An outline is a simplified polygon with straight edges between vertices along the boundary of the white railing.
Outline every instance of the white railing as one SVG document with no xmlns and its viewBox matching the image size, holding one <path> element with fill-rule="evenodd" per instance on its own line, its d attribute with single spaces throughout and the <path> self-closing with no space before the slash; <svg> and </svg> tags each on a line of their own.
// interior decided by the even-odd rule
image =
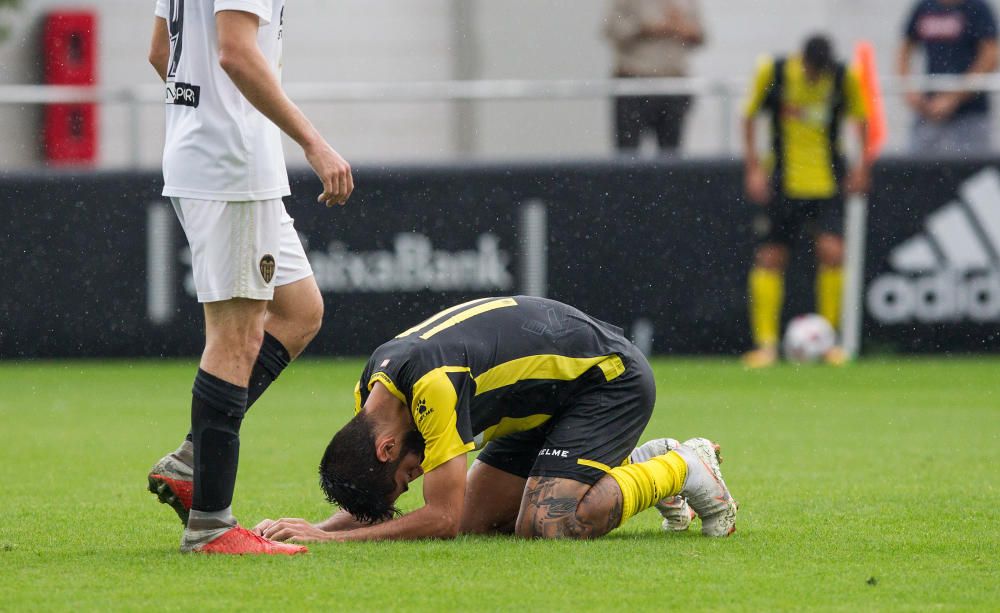
<svg viewBox="0 0 1000 613">
<path fill-rule="evenodd" d="M 721 130 L 720 152 L 732 152 L 733 102 L 745 96 L 747 79 L 663 78 L 658 79 L 534 80 L 407 81 L 403 82 L 287 82 L 284 87 L 291 98 L 302 103 L 488 101 L 598 99 L 626 95 L 688 95 L 717 101 Z M 147 85 L 133 87 L 24 85 L 0 85 L 0 105 L 31 105 L 65 103 L 120 104 L 127 108 L 131 159 L 138 160 L 142 130 L 139 114 L 140 107 L 163 103 L 163 86 Z M 886 97 L 902 95 L 909 91 L 961 91 L 973 89 L 990 93 L 1000 92 L 1000 74 L 970 76 L 956 75 L 917 75 L 905 80 L 894 77 L 883 78 L 882 91 Z"/>
</svg>

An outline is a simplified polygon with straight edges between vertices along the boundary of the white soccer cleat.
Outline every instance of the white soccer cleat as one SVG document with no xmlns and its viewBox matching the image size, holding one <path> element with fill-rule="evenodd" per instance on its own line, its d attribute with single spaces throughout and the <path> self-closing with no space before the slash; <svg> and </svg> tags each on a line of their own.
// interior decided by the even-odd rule
<svg viewBox="0 0 1000 613">
<path fill-rule="evenodd" d="M 657 502 L 655 506 L 663 518 L 662 529 L 669 532 L 680 532 L 688 529 L 695 515 L 685 499 L 681 496 L 673 496 Z M 649 441 L 634 450 L 630 455 L 630 460 L 633 464 L 648 461 L 654 457 L 664 455 L 680 446 L 680 442 L 672 438 L 661 438 Z"/>
<path fill-rule="evenodd" d="M 731 535 L 735 530 L 735 518 L 738 507 L 726 486 L 719 465 L 719 447 L 706 438 L 691 438 L 674 450 L 684 458 L 688 466 L 687 476 L 681 494 L 702 520 L 702 533 L 707 536 L 721 537 Z"/>
<path fill-rule="evenodd" d="M 680 442 L 672 438 L 660 438 L 651 440 L 634 449 L 630 455 L 630 461 L 634 464 L 644 462 L 658 456 L 664 455 L 680 446 Z"/>
<path fill-rule="evenodd" d="M 683 497 L 679 495 L 664 499 L 654 505 L 663 518 L 661 527 L 664 531 L 671 532 L 679 532 L 686 531 L 696 515 Z"/>
</svg>

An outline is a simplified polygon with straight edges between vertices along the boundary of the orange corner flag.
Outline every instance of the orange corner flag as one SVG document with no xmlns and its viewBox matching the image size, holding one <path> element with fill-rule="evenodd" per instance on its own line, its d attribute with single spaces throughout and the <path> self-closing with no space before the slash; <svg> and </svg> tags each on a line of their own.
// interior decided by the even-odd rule
<svg viewBox="0 0 1000 613">
<path fill-rule="evenodd" d="M 857 44 L 855 51 L 855 60 L 860 76 L 862 91 L 868 111 L 866 147 L 865 155 L 870 159 L 877 158 L 887 138 L 887 128 L 885 112 L 882 94 L 879 82 L 874 50 L 871 42 L 863 41 Z"/>
</svg>

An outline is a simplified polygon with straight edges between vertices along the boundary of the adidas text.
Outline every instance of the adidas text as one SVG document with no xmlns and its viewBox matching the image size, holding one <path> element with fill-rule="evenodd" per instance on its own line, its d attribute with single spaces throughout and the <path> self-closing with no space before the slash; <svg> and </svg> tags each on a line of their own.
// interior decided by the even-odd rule
<svg viewBox="0 0 1000 613">
<path fill-rule="evenodd" d="M 1000 169 L 987 167 L 963 181 L 954 198 L 928 214 L 924 221 L 924 230 L 906 239 L 892 249 L 885 261 L 892 269 L 874 277 L 866 292 L 866 303 L 869 314 L 878 323 L 888 325 L 916 322 L 930 324 L 957 323 L 965 321 L 980 323 L 1000 322 Z"/>
<path fill-rule="evenodd" d="M 936 274 L 914 277 L 895 274 L 886 274 L 879 277 L 872 283 L 867 295 L 867 307 L 872 316 L 881 323 L 889 325 L 906 323 L 914 321 L 925 323 L 943 323 L 970 320 L 977 323 L 1000 322 L 1000 273 L 994 272 L 967 275 L 946 271 Z"/>
</svg>

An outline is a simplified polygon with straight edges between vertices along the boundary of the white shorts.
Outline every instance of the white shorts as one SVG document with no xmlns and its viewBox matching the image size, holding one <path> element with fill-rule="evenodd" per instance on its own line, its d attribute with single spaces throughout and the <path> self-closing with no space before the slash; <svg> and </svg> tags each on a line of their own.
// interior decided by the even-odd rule
<svg viewBox="0 0 1000 613">
<path fill-rule="evenodd" d="M 272 300 L 275 287 L 295 282 L 313 274 L 299 237 L 281 199 L 241 202 L 211 201 L 172 197 L 171 201 L 186 235 L 191 251 L 193 277 L 199 303 L 241 298 Z"/>
</svg>

